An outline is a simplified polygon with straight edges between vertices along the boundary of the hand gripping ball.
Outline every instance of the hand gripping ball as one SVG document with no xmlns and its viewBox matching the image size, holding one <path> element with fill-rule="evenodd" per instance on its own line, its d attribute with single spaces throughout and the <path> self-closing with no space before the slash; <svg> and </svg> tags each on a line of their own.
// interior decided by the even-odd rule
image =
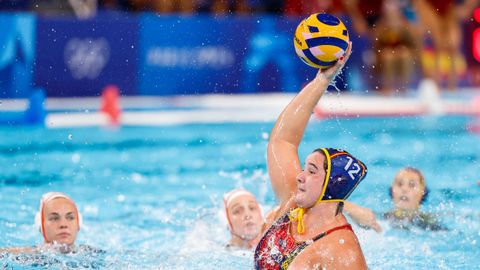
<svg viewBox="0 0 480 270">
<path fill-rule="evenodd" d="M 311 15 L 307 18 L 301 21 L 295 32 L 294 41 L 295 50 L 300 59 L 308 65 L 317 68 L 327 68 L 335 64 L 338 59 L 345 54 L 349 43 L 349 37 L 348 30 L 340 19 L 332 15 L 321 13 Z"/>
</svg>

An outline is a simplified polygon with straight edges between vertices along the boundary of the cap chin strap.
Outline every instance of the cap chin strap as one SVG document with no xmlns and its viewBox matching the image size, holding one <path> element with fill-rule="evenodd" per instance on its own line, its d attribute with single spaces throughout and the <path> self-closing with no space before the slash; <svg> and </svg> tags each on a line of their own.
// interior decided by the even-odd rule
<svg viewBox="0 0 480 270">
<path fill-rule="evenodd" d="M 304 212 L 305 214 L 305 209 L 303 208 L 294 208 L 296 209 L 291 210 L 289 214 L 289 217 L 290 221 L 295 222 L 297 222 L 297 232 L 300 234 L 304 234 L 305 231 L 305 227 L 303 217 Z"/>
<path fill-rule="evenodd" d="M 307 208 L 302 208 L 298 207 L 290 211 L 289 216 L 290 221 L 294 221 L 297 222 L 297 231 L 300 235 L 305 233 L 305 226 L 303 218 L 304 213 L 311 207 Z M 317 200 L 314 205 L 314 206 L 324 201 L 323 198 L 327 187 L 329 182 L 331 171 L 331 159 L 330 155 L 326 149 L 322 147 L 321 151 L 322 150 L 327 160 L 327 168 L 323 187 L 322 192 Z M 331 201 L 338 202 L 342 202 L 345 200 L 328 200 Z"/>
</svg>

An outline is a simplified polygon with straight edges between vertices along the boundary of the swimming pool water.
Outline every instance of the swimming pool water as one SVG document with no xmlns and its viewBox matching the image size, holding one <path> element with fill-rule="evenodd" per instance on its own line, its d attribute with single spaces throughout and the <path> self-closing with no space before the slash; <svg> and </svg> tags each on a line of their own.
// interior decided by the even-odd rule
<svg viewBox="0 0 480 270">
<path fill-rule="evenodd" d="M 244 187 L 255 193 L 267 208 L 274 205 L 275 199 L 268 182 L 266 167 L 266 146 L 273 123 L 254 123 L 198 124 L 157 127 L 126 127 L 118 129 L 86 128 L 48 130 L 40 128 L 18 127 L 0 127 L 0 247 L 33 245 L 42 241 L 41 235 L 32 223 L 41 194 L 52 190 L 66 192 L 76 201 L 85 220 L 77 242 L 100 248 L 106 252 L 101 254 L 49 255 L 43 258 L 4 256 L 0 260 L 4 267 L 31 269 L 45 268 L 38 261 L 48 262 L 47 266 L 56 269 L 68 268 L 135 269 L 252 269 L 252 253 L 245 251 L 225 251 L 224 246 L 229 239 L 225 221 L 219 218 L 222 208 L 222 194 L 235 187 Z M 465 127 L 472 119 L 465 117 L 400 117 L 391 118 L 329 119 L 310 123 L 300 150 L 301 160 L 314 148 L 325 146 L 343 148 L 362 159 L 368 166 L 368 176 L 350 198 L 354 202 L 371 208 L 379 213 L 389 210 L 392 205 L 387 191 L 395 172 L 403 166 L 416 166 L 424 172 L 430 193 L 423 210 L 434 212 L 450 230 L 445 232 L 433 232 L 418 230 L 406 231 L 390 228 L 387 222 L 381 221 L 385 231 L 381 234 L 355 227 L 370 269 L 476 269 L 480 252 L 480 187 L 476 183 L 480 178 L 480 136 L 468 132 Z"/>
</svg>

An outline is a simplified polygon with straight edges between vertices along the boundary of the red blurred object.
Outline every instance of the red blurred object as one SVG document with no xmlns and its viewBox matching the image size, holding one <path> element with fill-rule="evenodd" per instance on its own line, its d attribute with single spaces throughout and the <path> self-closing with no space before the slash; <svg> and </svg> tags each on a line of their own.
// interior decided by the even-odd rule
<svg viewBox="0 0 480 270">
<path fill-rule="evenodd" d="M 477 7 L 474 11 L 473 16 L 476 21 L 480 23 L 480 6 L 478 9 Z"/>
<path fill-rule="evenodd" d="M 473 42 L 472 46 L 473 54 L 474 58 L 479 62 L 480 62 L 480 27 L 473 32 Z"/>
<path fill-rule="evenodd" d="M 336 0 L 325 0 L 321 1 L 303 0 L 286 0 L 284 8 L 284 14 L 294 16 L 304 16 L 309 15 L 315 13 L 320 13 L 339 14 L 344 12 L 344 9 L 342 1 Z"/>
<path fill-rule="evenodd" d="M 475 133 L 480 134 L 480 124 L 476 123 L 477 124 L 473 123 L 475 124 L 470 124 L 467 128 L 467 130 L 473 133 Z"/>
<path fill-rule="evenodd" d="M 121 112 L 121 109 L 119 105 L 119 90 L 117 86 L 115 85 L 107 85 L 104 89 L 102 93 L 102 99 L 101 112 L 105 113 L 109 116 L 110 120 L 110 123 L 114 125 L 118 125 Z"/>
</svg>

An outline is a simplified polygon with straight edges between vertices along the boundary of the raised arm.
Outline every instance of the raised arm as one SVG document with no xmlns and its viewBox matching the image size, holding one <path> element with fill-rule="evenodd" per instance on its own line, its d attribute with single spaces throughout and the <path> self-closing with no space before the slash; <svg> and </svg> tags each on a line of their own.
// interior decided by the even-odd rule
<svg viewBox="0 0 480 270">
<path fill-rule="evenodd" d="M 286 203 L 296 191 L 296 176 L 300 173 L 302 169 L 298 155 L 298 147 L 301 141 L 306 127 L 314 108 L 332 80 L 345 64 L 351 52 L 351 42 L 346 53 L 335 65 L 330 68 L 323 70 L 319 70 L 315 78 L 301 90 L 297 96 L 291 101 L 279 116 L 271 133 L 267 151 L 267 157 L 268 169 L 273 189 L 280 204 Z"/>
</svg>

